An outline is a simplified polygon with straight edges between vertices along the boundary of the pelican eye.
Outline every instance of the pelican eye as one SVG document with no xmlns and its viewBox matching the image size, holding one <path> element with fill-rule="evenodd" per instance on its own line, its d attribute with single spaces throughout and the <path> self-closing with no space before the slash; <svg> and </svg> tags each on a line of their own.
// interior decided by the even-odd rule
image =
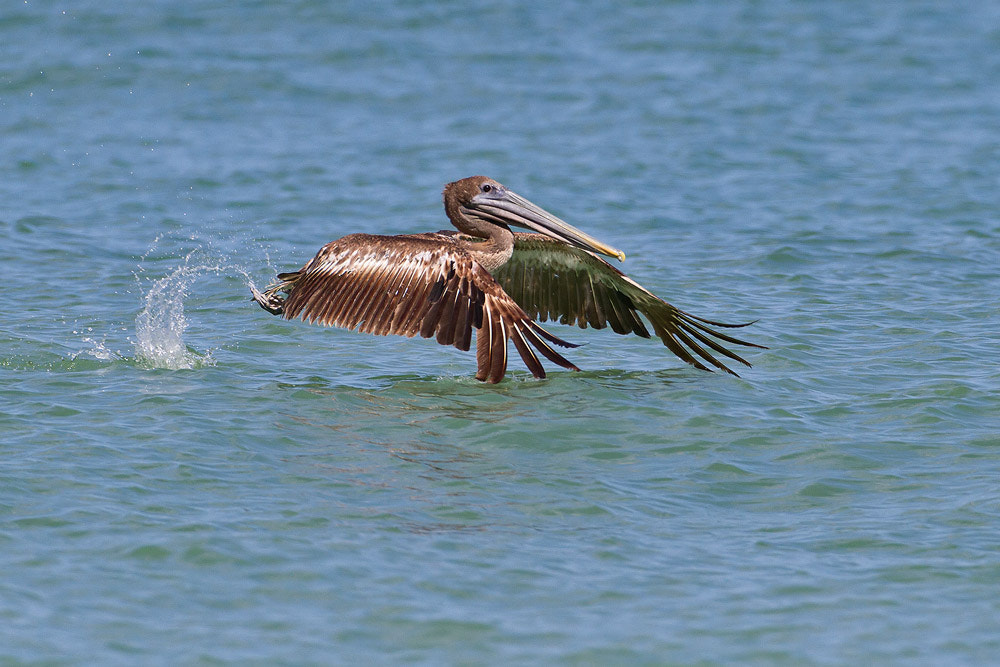
<svg viewBox="0 0 1000 667">
<path fill-rule="evenodd" d="M 491 192 L 493 188 L 493 186 L 492 185 L 487 183 L 488 184 L 483 184 L 480 189 L 484 192 Z"/>
</svg>

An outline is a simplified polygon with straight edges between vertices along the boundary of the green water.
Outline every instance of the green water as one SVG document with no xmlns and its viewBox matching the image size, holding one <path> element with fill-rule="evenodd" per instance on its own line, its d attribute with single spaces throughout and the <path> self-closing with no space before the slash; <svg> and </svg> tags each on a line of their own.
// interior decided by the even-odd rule
<svg viewBox="0 0 1000 667">
<path fill-rule="evenodd" d="M 0 263 L 7 279 L 0 328 L 0 663 L 115 664 L 543 663 L 584 664 L 985 664 L 1000 654 L 1000 373 L 997 366 L 1000 280 L 1000 12 L 992 3 L 582 3 L 573 5 L 233 3 L 200 1 L 122 8 L 86 1 L 64 8 L 19 2 L 0 13 L 0 130 Z M 446 228 L 439 192 L 444 182 L 485 173 L 629 255 L 624 271 L 674 304 L 703 317 L 758 322 L 744 332 L 771 349 L 750 352 L 742 379 L 690 369 L 655 342 L 552 325 L 553 333 L 584 346 L 567 354 L 583 370 L 534 381 L 517 360 L 499 386 L 476 383 L 474 355 L 420 340 L 380 338 L 280 321 L 250 304 L 248 287 L 300 266 L 325 242 L 352 232 L 405 233 Z"/>
</svg>

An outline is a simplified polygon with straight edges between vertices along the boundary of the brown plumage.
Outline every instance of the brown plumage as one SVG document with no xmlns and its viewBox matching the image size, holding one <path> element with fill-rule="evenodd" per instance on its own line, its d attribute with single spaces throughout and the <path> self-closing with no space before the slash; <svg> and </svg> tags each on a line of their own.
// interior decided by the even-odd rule
<svg viewBox="0 0 1000 667">
<path fill-rule="evenodd" d="M 689 315 L 654 296 L 594 253 L 625 257 L 621 252 L 597 241 L 513 193 L 495 181 L 479 176 L 449 184 L 444 191 L 446 213 L 459 231 L 393 236 L 353 234 L 327 244 L 300 271 L 278 274 L 278 281 L 261 293 L 254 289 L 254 299 L 265 309 L 282 317 L 380 335 L 435 337 L 438 343 L 469 351 L 473 328 L 477 339 L 477 379 L 497 383 L 506 375 L 508 338 L 534 377 L 545 378 L 545 371 L 535 352 L 566 369 L 579 370 L 548 344 L 577 347 L 546 332 L 535 320 L 554 320 L 650 337 L 638 313 L 648 318 L 656 334 L 675 355 L 700 369 L 709 370 L 694 354 L 717 368 L 736 374 L 704 347 L 744 364 L 750 364 L 712 338 L 739 345 L 761 347 L 712 330 L 709 326 L 735 327 Z M 512 233 L 509 224 L 535 229 L 542 234 Z"/>
<path fill-rule="evenodd" d="M 279 284 L 269 287 L 262 299 L 273 299 L 277 291 L 289 292 L 279 311 L 286 319 L 300 318 L 310 323 L 340 327 L 369 334 L 433 337 L 441 344 L 469 351 L 473 329 L 477 330 L 478 379 L 498 383 L 507 370 L 507 338 L 511 339 L 535 377 L 545 377 L 544 370 L 528 344 L 537 348 L 545 357 L 565 368 L 577 370 L 575 366 L 556 352 L 545 340 L 567 347 L 577 347 L 548 333 L 529 318 L 454 235 L 429 233 L 397 236 L 354 234 L 325 245 L 299 272 L 279 274 Z"/>
</svg>

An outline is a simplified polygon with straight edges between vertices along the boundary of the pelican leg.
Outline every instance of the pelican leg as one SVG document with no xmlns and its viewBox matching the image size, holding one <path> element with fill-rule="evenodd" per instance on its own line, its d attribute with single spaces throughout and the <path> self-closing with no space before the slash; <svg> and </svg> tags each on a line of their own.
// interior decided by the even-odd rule
<svg viewBox="0 0 1000 667">
<path fill-rule="evenodd" d="M 270 284 L 263 293 L 257 290 L 255 286 L 251 285 L 252 299 L 265 310 L 275 315 L 282 315 L 284 311 L 285 296 L 279 293 L 283 292 L 287 295 L 300 277 L 301 272 L 278 274 L 278 282 Z"/>
<path fill-rule="evenodd" d="M 274 315 L 280 315 L 283 313 L 284 297 L 271 290 L 267 290 L 262 294 L 255 286 L 251 285 L 252 298 L 260 307 Z"/>
</svg>

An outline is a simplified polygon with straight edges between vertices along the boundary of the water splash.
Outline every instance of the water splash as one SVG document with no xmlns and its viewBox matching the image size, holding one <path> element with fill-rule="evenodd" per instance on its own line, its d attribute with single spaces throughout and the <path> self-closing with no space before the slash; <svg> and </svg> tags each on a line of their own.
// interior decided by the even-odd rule
<svg viewBox="0 0 1000 667">
<path fill-rule="evenodd" d="M 106 336 L 100 340 L 88 336 L 84 336 L 81 341 L 90 347 L 82 349 L 71 355 L 70 359 L 74 361 L 83 355 L 86 355 L 94 359 L 101 361 L 114 361 L 122 358 L 122 355 L 107 346 Z M 74 330 L 74 334 L 80 333 Z"/>
<path fill-rule="evenodd" d="M 190 266 L 186 263 L 167 276 L 154 281 L 144 296 L 144 307 L 136 319 L 136 336 L 135 349 L 137 358 L 155 368 L 178 369 L 193 368 L 212 363 L 210 352 L 202 354 L 188 348 L 184 342 L 184 333 L 187 327 L 187 321 L 184 314 L 184 299 L 190 286 L 196 278 L 207 273 L 218 273 L 222 267 L 210 265 Z"/>
<path fill-rule="evenodd" d="M 162 240 L 158 235 L 148 251 L 142 257 L 136 269 L 135 277 L 141 291 L 143 308 L 136 318 L 134 348 L 136 361 L 144 366 L 175 370 L 216 365 L 210 349 L 203 351 L 196 350 L 185 342 L 185 333 L 188 327 L 188 321 L 185 315 L 185 300 L 192 285 L 207 275 L 230 276 L 234 273 L 241 275 L 246 286 L 254 290 L 254 284 L 248 271 L 233 260 L 236 252 L 217 249 L 214 241 L 192 237 L 188 240 L 200 243 L 198 247 L 187 254 L 180 264 L 164 277 L 156 279 L 148 276 L 145 265 Z"/>
<path fill-rule="evenodd" d="M 144 307 L 136 319 L 136 331 L 135 352 L 138 360 L 154 368 L 162 368 L 174 370 L 195 368 L 216 364 L 209 349 L 204 352 L 197 351 L 185 344 L 184 335 L 188 325 L 184 310 L 184 302 L 191 284 L 206 274 L 221 275 L 229 271 L 235 271 L 241 274 L 248 286 L 252 285 L 249 275 L 243 268 L 226 264 L 190 264 L 190 254 L 184 264 L 163 278 L 153 281 L 143 298 Z"/>
</svg>

